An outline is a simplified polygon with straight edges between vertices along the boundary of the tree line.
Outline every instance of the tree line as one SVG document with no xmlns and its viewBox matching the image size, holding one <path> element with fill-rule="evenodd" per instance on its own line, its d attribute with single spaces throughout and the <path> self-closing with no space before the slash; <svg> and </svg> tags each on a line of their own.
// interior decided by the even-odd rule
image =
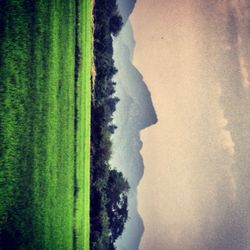
<svg viewBox="0 0 250 250">
<path fill-rule="evenodd" d="M 93 88 L 93 93 L 91 113 L 91 200 L 90 223 L 91 227 L 90 240 L 90 245 L 91 249 L 115 249 L 115 242 L 123 232 L 125 224 L 128 218 L 128 197 L 129 185 L 123 174 L 115 169 L 112 169 L 109 162 L 112 154 L 112 147 L 111 136 L 115 131 L 117 127 L 113 122 L 113 117 L 119 98 L 115 96 L 115 88 L 116 84 L 113 80 L 113 76 L 118 72 L 114 65 L 113 54 L 113 36 L 117 36 L 123 25 L 122 18 L 118 10 L 116 0 L 96 0 L 94 7 L 94 18 L 95 22 L 94 39 L 94 51 L 96 76 Z"/>
</svg>

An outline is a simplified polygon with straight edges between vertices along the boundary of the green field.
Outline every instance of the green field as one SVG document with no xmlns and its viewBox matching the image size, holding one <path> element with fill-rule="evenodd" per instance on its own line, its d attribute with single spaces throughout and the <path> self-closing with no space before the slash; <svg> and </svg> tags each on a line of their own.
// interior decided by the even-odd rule
<svg viewBox="0 0 250 250">
<path fill-rule="evenodd" d="M 89 249 L 89 195 L 90 124 L 91 72 L 93 56 L 92 43 L 93 32 L 92 5 L 91 0 L 68 1 L 64 0 L 38 0 L 34 1 L 20 0 L 5 0 L 0 2 L 0 132 L 0 228 L 2 249 Z"/>
</svg>

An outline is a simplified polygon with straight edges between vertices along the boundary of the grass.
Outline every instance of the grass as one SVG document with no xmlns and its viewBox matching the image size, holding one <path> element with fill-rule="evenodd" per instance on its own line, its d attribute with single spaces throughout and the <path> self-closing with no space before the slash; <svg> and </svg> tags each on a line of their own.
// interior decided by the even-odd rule
<svg viewBox="0 0 250 250">
<path fill-rule="evenodd" d="M 78 43 L 80 51 L 80 58 L 79 73 L 76 84 L 77 86 L 77 108 L 78 120 L 76 130 L 77 139 L 76 142 L 77 146 L 76 171 L 76 180 L 77 190 L 75 210 L 75 227 L 76 249 L 89 249 L 90 221 L 89 215 L 90 207 L 90 167 L 86 168 L 85 166 L 90 166 L 90 126 L 91 84 L 89 84 L 91 77 L 91 73 L 93 61 L 93 50 L 92 46 L 93 42 L 93 32 L 92 28 L 93 23 L 92 16 L 92 1 L 78 1 L 79 5 L 79 28 Z"/>
<path fill-rule="evenodd" d="M 89 249 L 89 171 L 90 137 L 90 75 L 92 63 L 92 6 L 90 0 L 79 0 L 78 11 L 77 2 L 60 0 L 46 1 L 9 0 L 1 1 L 0 20 L 0 164 L 0 228 L 2 248 L 7 248 L 7 243 L 13 249 Z M 79 44 L 80 56 L 78 72 L 74 72 L 76 60 L 75 51 L 77 42 Z M 76 37 L 76 26 L 80 31 Z M 78 27 L 76 13 L 79 13 Z"/>
</svg>

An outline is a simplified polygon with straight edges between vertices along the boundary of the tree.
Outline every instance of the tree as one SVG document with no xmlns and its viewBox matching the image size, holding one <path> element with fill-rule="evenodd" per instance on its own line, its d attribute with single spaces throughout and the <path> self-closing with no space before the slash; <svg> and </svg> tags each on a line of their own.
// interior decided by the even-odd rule
<svg viewBox="0 0 250 250">
<path fill-rule="evenodd" d="M 117 103 L 121 100 L 117 97 L 110 97 L 112 98 L 108 98 L 106 102 L 107 106 L 109 109 L 111 113 L 115 112 Z"/>
<path fill-rule="evenodd" d="M 110 164 L 110 160 L 112 152 L 112 146 L 111 135 L 117 127 L 113 122 L 113 117 L 119 98 L 115 97 L 115 83 L 113 78 L 117 71 L 113 57 L 113 36 L 117 36 L 122 27 L 122 18 L 119 13 L 116 0 L 96 0 L 94 7 L 94 18 L 95 22 L 94 41 L 94 57 L 96 74 L 95 81 L 93 85 L 93 95 L 91 109 L 91 173 L 90 221 L 91 225 L 90 238 L 90 249 L 104 249 L 115 250 L 114 242 L 121 234 L 128 216 L 128 202 L 127 195 L 129 187 L 127 182 L 121 173 L 111 169 Z"/>
<path fill-rule="evenodd" d="M 123 25 L 123 21 L 121 16 L 118 14 L 114 15 L 114 16 L 110 18 L 109 25 L 109 29 L 111 33 L 115 36 L 119 36 L 118 35 Z"/>
<path fill-rule="evenodd" d="M 113 124 L 112 124 L 108 126 L 108 130 L 111 134 L 115 134 L 114 133 L 117 128 L 117 126 Z"/>
<path fill-rule="evenodd" d="M 108 189 L 107 196 L 108 200 L 107 209 L 109 220 L 111 232 L 110 243 L 114 243 L 118 237 L 122 234 L 126 222 L 128 217 L 128 197 L 127 197 L 129 189 L 129 185 L 127 181 L 123 176 L 123 174 L 114 169 L 110 171 L 110 173 L 108 183 Z"/>
</svg>

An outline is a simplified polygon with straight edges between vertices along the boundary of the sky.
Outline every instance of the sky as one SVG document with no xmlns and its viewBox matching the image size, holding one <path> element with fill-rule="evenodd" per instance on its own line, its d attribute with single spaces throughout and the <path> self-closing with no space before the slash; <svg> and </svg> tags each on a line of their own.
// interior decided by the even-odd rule
<svg viewBox="0 0 250 250">
<path fill-rule="evenodd" d="M 244 0 L 138 0 L 130 19 L 133 28 L 136 45 L 133 63 L 142 74 L 151 94 L 153 103 L 158 119 L 156 124 L 141 131 L 141 138 L 143 145 L 141 151 L 144 161 L 144 175 L 138 187 L 138 209 L 143 220 L 145 229 L 139 248 L 143 250 L 152 250 L 231 249 L 250 249 L 249 234 L 250 225 L 249 198 L 246 194 L 249 173 L 247 155 L 250 127 L 248 106 L 250 102 L 249 93 L 250 83 L 249 74 L 250 64 L 249 31 L 250 5 Z"/>
</svg>

